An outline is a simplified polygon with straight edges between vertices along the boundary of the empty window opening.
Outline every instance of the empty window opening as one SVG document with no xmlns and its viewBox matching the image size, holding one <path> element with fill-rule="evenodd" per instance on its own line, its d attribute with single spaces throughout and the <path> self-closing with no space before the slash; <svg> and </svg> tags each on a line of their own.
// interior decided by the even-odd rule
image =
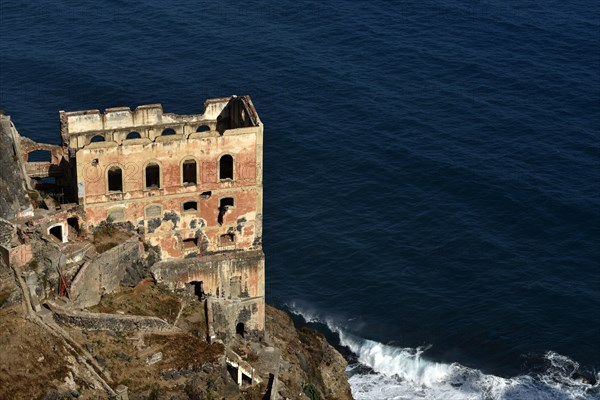
<svg viewBox="0 0 600 400">
<path fill-rule="evenodd" d="M 145 171 L 146 185 L 146 189 L 151 189 L 160 188 L 160 169 L 159 165 L 155 163 L 147 164 Z"/>
<path fill-rule="evenodd" d="M 210 191 L 205 191 L 207 192 L 202 192 L 201 194 L 201 198 L 204 200 L 206 200 L 210 198 L 212 194 L 212 192 Z"/>
<path fill-rule="evenodd" d="M 242 324 L 241 322 L 236 325 L 236 334 L 242 336 L 240 337 L 244 338 L 245 331 L 245 327 L 243 322 Z"/>
<path fill-rule="evenodd" d="M 206 125 L 203 125 L 199 126 L 196 130 L 196 132 L 203 132 L 210 131 L 210 127 Z"/>
<path fill-rule="evenodd" d="M 197 166 L 196 161 L 192 160 L 185 160 L 182 166 L 183 184 L 197 184 Z"/>
<path fill-rule="evenodd" d="M 198 211 L 198 202 L 194 201 L 190 201 L 183 203 L 183 211 Z"/>
<path fill-rule="evenodd" d="M 115 166 L 108 169 L 108 191 L 121 192 L 123 191 L 122 172 L 121 168 Z"/>
<path fill-rule="evenodd" d="M 220 236 L 220 244 L 225 246 L 230 245 L 235 243 L 235 234 L 233 233 L 227 233 L 225 234 Z"/>
<path fill-rule="evenodd" d="M 167 128 L 162 131 L 161 136 L 175 135 L 176 133 L 174 129 L 170 128 Z"/>
<path fill-rule="evenodd" d="M 46 185 L 53 186 L 57 184 L 56 177 L 43 177 L 45 178 L 41 178 L 40 181 L 43 185 Z"/>
<path fill-rule="evenodd" d="M 49 229 L 49 233 L 58 239 L 62 242 L 63 240 L 63 229 L 62 225 L 58 225 Z"/>
<path fill-rule="evenodd" d="M 224 198 L 220 199 L 219 205 L 219 209 L 218 220 L 219 225 L 222 225 L 224 221 L 224 217 L 227 212 L 230 208 L 234 206 L 234 198 L 228 197 L 229 198 Z"/>
<path fill-rule="evenodd" d="M 232 197 L 228 197 L 220 199 L 220 207 L 225 207 L 225 206 L 229 207 L 233 207 L 234 205 L 234 198 Z"/>
<path fill-rule="evenodd" d="M 79 221 L 77 217 L 71 217 L 67 219 L 67 224 L 71 227 L 77 232 L 80 230 Z"/>
<path fill-rule="evenodd" d="M 190 249 L 197 248 L 198 244 L 198 239 L 196 238 L 191 238 L 187 239 L 184 239 L 183 242 L 183 248 L 186 249 Z"/>
<path fill-rule="evenodd" d="M 141 136 L 139 132 L 135 132 L 135 131 L 127 134 L 126 139 L 136 139 L 141 138 Z"/>
<path fill-rule="evenodd" d="M 219 177 L 221 180 L 228 179 L 233 179 L 233 157 L 230 155 L 224 155 L 220 158 L 219 163 Z"/>
<path fill-rule="evenodd" d="M 100 135 L 97 135 L 91 138 L 90 143 L 103 142 L 105 141 L 105 139 L 104 137 Z"/>
<path fill-rule="evenodd" d="M 36 150 L 29 153 L 28 153 L 27 157 L 27 161 L 32 162 L 51 162 L 51 152 L 47 150 Z"/>
</svg>

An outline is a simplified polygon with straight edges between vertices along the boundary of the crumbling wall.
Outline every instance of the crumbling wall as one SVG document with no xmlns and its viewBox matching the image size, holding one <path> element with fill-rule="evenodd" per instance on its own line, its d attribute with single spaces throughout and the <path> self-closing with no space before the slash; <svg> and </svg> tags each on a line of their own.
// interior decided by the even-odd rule
<svg viewBox="0 0 600 400">
<path fill-rule="evenodd" d="M 84 204 L 86 221 L 90 229 L 110 217 L 115 222 L 131 222 L 150 244 L 160 246 L 163 259 L 198 256 L 207 252 L 260 248 L 262 224 L 262 145 L 263 127 L 249 97 L 232 97 L 206 100 L 204 114 L 182 115 L 164 113 L 160 104 L 143 105 L 133 110 L 126 107 L 60 113 L 63 142 L 68 144 L 72 164 L 76 164 L 77 196 L 80 204 Z M 147 212 L 156 207 L 158 212 Z"/>
<path fill-rule="evenodd" d="M 104 293 L 110 293 L 119 287 L 119 283 L 126 277 L 128 267 L 136 263 L 141 262 L 144 254 L 143 245 L 136 236 L 117 246 L 101 254 L 90 262 L 83 265 L 71 283 L 70 294 L 72 301 L 77 305 L 81 307 L 89 307 L 99 303 L 101 298 Z"/>
<path fill-rule="evenodd" d="M 227 300 L 225 299 L 213 299 L 208 304 L 212 308 L 213 322 L 212 327 L 217 337 L 225 342 L 237 334 L 242 334 L 245 338 L 262 339 L 264 334 L 264 321 L 265 309 L 264 298 L 250 298 L 246 299 Z"/>
<path fill-rule="evenodd" d="M 180 331 L 166 321 L 156 317 L 146 316 L 139 316 L 99 313 L 95 313 L 72 311 L 53 309 L 54 319 L 61 324 L 69 326 L 92 330 L 101 330 L 117 332 L 171 332 Z"/>
<path fill-rule="evenodd" d="M 187 283 L 202 283 L 202 288 L 208 296 L 209 314 L 213 316 L 213 329 L 217 336 L 225 340 L 235 335 L 238 330 L 240 323 L 243 330 L 251 336 L 260 337 L 264 329 L 264 295 L 265 291 L 264 272 L 264 255 L 261 249 L 253 251 L 235 251 L 216 254 L 195 258 L 160 262 L 151 267 L 151 272 L 156 281 L 167 286 L 172 290 L 184 288 Z"/>
</svg>

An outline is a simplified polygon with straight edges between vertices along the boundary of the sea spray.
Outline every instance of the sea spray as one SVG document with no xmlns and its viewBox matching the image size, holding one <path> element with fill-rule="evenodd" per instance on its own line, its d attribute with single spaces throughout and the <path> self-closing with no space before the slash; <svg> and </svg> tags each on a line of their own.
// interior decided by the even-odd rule
<svg viewBox="0 0 600 400">
<path fill-rule="evenodd" d="M 293 313 L 302 317 L 306 322 L 323 324 L 332 332 L 339 336 L 340 344 L 348 348 L 357 357 L 357 362 L 349 365 L 347 371 L 354 398 L 358 400 L 406 400 L 416 398 L 424 399 L 465 400 L 506 400 L 537 399 L 541 400 L 600 399 L 600 384 L 591 385 L 572 380 L 572 375 L 580 366 L 569 358 L 550 351 L 544 354 L 543 359 L 548 364 L 543 371 L 510 378 L 497 377 L 456 363 L 448 364 L 428 360 L 423 355 L 431 346 L 412 348 L 403 348 L 384 344 L 357 336 L 345 324 L 328 317 L 323 317 L 309 308 L 290 302 L 287 307 Z M 600 378 L 600 374 L 593 374 Z"/>
</svg>

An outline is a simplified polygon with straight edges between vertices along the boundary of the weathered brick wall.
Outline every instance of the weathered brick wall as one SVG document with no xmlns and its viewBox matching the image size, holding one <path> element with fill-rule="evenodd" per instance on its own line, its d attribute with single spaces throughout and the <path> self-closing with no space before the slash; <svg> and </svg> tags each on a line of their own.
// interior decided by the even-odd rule
<svg viewBox="0 0 600 400">
<path fill-rule="evenodd" d="M 214 319 L 213 328 L 218 337 L 225 340 L 235 335 L 237 324 L 242 323 L 246 332 L 252 336 L 260 337 L 264 329 L 265 312 L 264 297 L 265 290 L 264 271 L 264 253 L 260 250 L 251 251 L 229 252 L 189 259 L 158 262 L 150 269 L 157 282 L 167 285 L 171 289 L 183 288 L 188 282 L 202 282 L 203 290 L 209 295 L 210 311 Z"/>
</svg>

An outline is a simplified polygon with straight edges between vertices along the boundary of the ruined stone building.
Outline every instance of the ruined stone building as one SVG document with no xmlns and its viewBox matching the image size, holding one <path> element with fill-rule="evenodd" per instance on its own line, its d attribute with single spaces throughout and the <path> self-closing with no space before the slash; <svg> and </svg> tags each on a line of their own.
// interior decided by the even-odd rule
<svg viewBox="0 0 600 400">
<path fill-rule="evenodd" d="M 264 328 L 264 256 L 262 250 L 262 181 L 263 127 L 249 96 L 208 99 L 201 114 L 179 115 L 164 112 L 160 104 L 143 105 L 132 110 L 124 107 L 95 110 L 60 112 L 60 145 L 39 144 L 19 135 L 9 119 L 3 115 L 3 137 L 12 137 L 12 156 L 17 162 L 12 172 L 24 175 L 24 185 L 14 187 L 12 203 L 5 206 L 0 216 L 16 224 L 28 225 L 55 241 L 70 262 L 80 262 L 86 258 L 71 246 L 74 231 L 92 233 L 103 224 L 112 223 L 138 234 L 146 245 L 157 249 L 161 260 L 151 268 L 156 280 L 176 290 L 195 284 L 196 292 L 208 295 L 216 335 L 228 335 L 237 331 L 260 333 Z M 27 248 L 27 240 L 22 238 L 11 245 L 5 244 L 2 251 L 8 263 L 15 255 L 22 264 L 36 251 Z M 106 290 L 101 281 L 109 267 L 105 271 L 96 273 L 98 282 L 81 286 L 90 290 Z M 78 276 L 84 268 L 79 266 L 70 278 L 66 273 L 63 285 L 87 280 Z M 46 152 L 46 160 L 30 160 L 30 154 Z M 44 205 L 35 209 L 22 200 L 26 192 L 34 204 Z M 55 193 L 50 197 L 39 198 L 36 189 Z M 81 287 L 71 291 L 82 293 Z"/>
</svg>

